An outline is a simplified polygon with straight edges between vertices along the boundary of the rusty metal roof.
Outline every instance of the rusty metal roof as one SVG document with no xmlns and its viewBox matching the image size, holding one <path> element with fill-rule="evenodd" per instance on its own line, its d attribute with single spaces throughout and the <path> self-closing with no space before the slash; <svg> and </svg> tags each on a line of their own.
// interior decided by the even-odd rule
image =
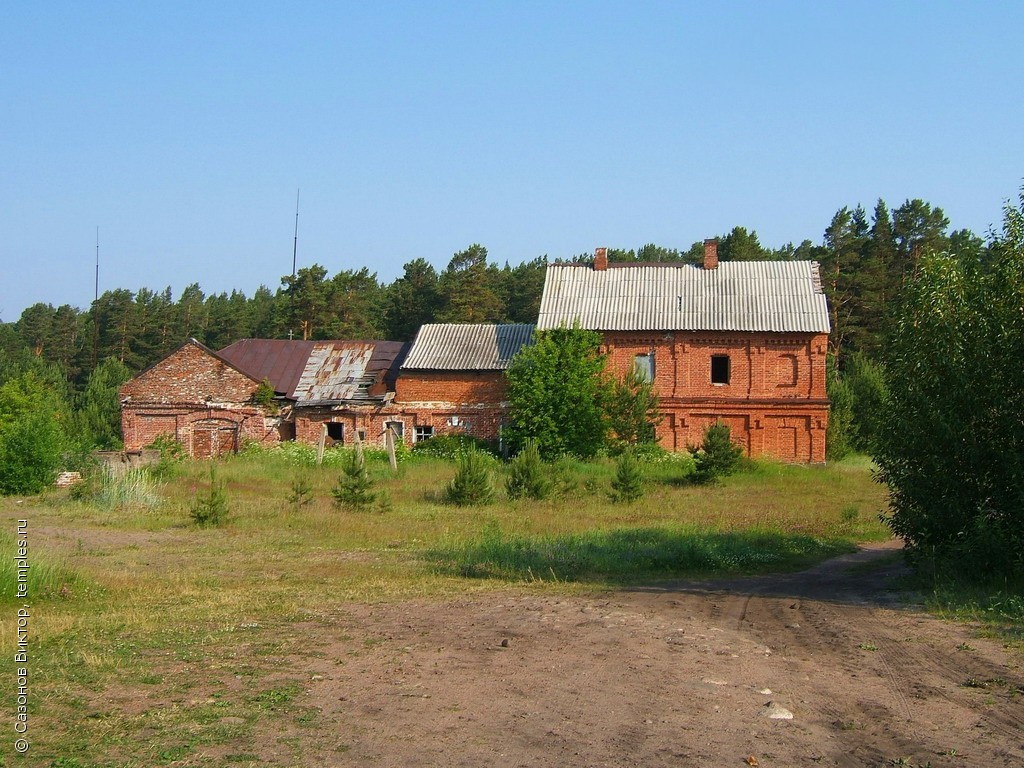
<svg viewBox="0 0 1024 768">
<path fill-rule="evenodd" d="M 258 379 L 267 379 L 276 392 L 305 405 L 352 400 L 380 400 L 387 391 L 393 391 L 396 372 L 409 345 L 401 342 L 381 341 L 318 341 L 245 339 L 223 348 L 218 354 L 240 370 Z"/>
<path fill-rule="evenodd" d="M 218 355 L 228 361 L 238 369 L 259 380 L 266 379 L 277 393 L 292 399 L 307 360 L 315 342 L 296 340 L 244 339 L 232 344 L 219 351 Z"/>
<path fill-rule="evenodd" d="M 402 366 L 402 370 L 502 370 L 506 368 L 514 355 L 524 346 L 531 342 L 534 329 L 533 324 L 425 324 L 420 329 Z"/>
<path fill-rule="evenodd" d="M 827 333 L 830 329 L 828 311 L 816 262 L 804 261 L 722 262 L 713 270 L 690 264 L 628 265 L 601 271 L 582 265 L 548 265 L 537 328 L 546 329 L 578 323 L 591 330 L 704 330 Z"/>
</svg>

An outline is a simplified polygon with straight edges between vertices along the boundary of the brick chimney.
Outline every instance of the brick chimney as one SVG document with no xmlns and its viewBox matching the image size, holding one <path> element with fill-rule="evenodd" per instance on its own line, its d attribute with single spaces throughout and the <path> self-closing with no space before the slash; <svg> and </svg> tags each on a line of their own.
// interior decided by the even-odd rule
<svg viewBox="0 0 1024 768">
<path fill-rule="evenodd" d="M 718 243 L 717 239 L 704 239 L 704 270 L 711 270 L 717 269 L 718 265 L 718 253 L 717 249 Z"/>
<path fill-rule="evenodd" d="M 608 269 L 607 248 L 603 247 L 595 248 L 594 261 L 594 265 L 593 267 L 595 271 L 604 271 Z"/>
</svg>

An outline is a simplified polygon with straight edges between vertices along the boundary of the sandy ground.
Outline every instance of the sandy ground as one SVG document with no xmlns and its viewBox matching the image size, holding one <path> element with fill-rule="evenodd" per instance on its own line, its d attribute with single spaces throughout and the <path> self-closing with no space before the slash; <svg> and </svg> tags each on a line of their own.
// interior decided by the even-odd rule
<svg viewBox="0 0 1024 768">
<path fill-rule="evenodd" d="M 273 763 L 318 766 L 882 766 L 1024 766 L 1024 683 L 1019 656 L 961 626 L 942 622 L 900 602 L 887 586 L 901 568 L 890 545 L 878 545 L 796 575 L 706 583 L 681 582 L 587 598 L 488 594 L 463 600 L 352 606 L 288 629 L 308 653 L 282 660 L 282 670 L 307 680 L 295 704 L 317 712 L 315 726 L 300 727 L 289 721 L 261 730 L 247 751 Z"/>
</svg>

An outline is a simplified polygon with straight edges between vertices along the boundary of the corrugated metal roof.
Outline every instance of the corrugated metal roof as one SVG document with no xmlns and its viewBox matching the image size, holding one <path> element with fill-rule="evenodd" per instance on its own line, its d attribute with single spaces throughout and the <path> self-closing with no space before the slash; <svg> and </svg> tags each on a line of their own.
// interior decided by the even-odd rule
<svg viewBox="0 0 1024 768">
<path fill-rule="evenodd" d="M 582 265 L 548 265 L 537 328 L 546 329 L 578 324 L 591 330 L 701 330 L 827 333 L 830 329 L 828 312 L 816 261 L 766 261 L 762 262 L 720 262 L 716 270 L 693 265 L 629 265 L 601 271 Z"/>
<path fill-rule="evenodd" d="M 530 343 L 534 328 L 533 324 L 426 324 L 421 327 L 403 364 L 401 369 L 458 370 L 502 370 L 506 368 L 514 355 L 525 345 Z"/>
<path fill-rule="evenodd" d="M 379 341 L 318 341 L 245 339 L 228 346 L 217 354 L 240 370 L 259 380 L 266 378 L 278 393 L 303 404 L 359 399 L 380 399 L 386 391 L 393 391 L 395 373 L 409 345 L 401 342 Z"/>
</svg>

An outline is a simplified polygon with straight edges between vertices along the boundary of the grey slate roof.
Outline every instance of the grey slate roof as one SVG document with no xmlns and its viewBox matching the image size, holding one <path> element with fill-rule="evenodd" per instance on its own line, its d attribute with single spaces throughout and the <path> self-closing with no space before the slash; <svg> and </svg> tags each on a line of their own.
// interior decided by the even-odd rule
<svg viewBox="0 0 1024 768">
<path fill-rule="evenodd" d="M 504 370 L 518 350 L 531 342 L 534 326 L 530 324 L 425 324 L 420 329 L 402 366 L 402 370 Z"/>
<path fill-rule="evenodd" d="M 578 324 L 590 330 L 678 330 L 828 333 L 831 325 L 816 261 L 727 262 L 710 271 L 696 265 L 611 265 L 601 272 L 584 265 L 548 265 L 537 328 L 546 329 Z"/>
</svg>

